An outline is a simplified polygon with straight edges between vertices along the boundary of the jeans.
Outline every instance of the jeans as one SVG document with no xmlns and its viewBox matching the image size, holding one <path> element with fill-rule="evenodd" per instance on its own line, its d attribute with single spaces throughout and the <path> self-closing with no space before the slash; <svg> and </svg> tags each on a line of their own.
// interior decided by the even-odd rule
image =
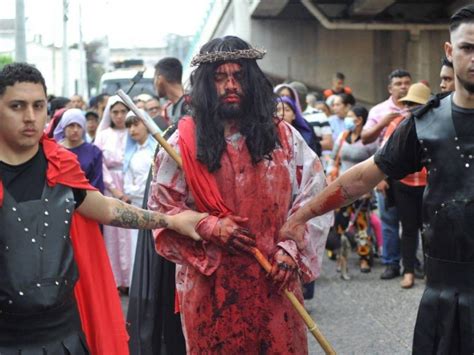
<svg viewBox="0 0 474 355">
<path fill-rule="evenodd" d="M 390 207 L 385 210 L 385 197 L 383 193 L 376 191 L 376 196 L 380 217 L 382 224 L 383 246 L 382 260 L 383 264 L 399 267 L 400 259 L 400 248 L 399 225 L 399 219 L 396 207 Z"/>
</svg>

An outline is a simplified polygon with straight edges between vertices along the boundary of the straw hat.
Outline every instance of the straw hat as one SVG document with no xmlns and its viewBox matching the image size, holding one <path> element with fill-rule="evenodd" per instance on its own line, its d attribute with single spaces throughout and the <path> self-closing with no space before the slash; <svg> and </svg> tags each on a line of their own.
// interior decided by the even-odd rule
<svg viewBox="0 0 474 355">
<path fill-rule="evenodd" d="M 427 103 L 431 94 L 430 90 L 425 84 L 421 83 L 416 83 L 411 85 L 406 96 L 400 99 L 399 98 L 399 102 L 412 102 L 423 105 Z"/>
</svg>

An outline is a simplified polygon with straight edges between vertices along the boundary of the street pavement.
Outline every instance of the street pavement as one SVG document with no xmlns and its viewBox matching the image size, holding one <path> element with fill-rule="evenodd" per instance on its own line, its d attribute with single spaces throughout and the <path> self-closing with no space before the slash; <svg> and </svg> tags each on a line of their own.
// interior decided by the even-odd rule
<svg viewBox="0 0 474 355">
<path fill-rule="evenodd" d="M 416 279 L 414 288 L 407 290 L 402 289 L 399 284 L 401 277 L 391 280 L 381 280 L 380 276 L 384 269 L 379 259 L 375 259 L 375 263 L 371 273 L 361 274 L 358 268 L 358 258 L 353 252 L 349 259 L 349 272 L 352 280 L 345 281 L 340 278 L 340 274 L 336 272 L 336 262 L 325 258 L 320 278 L 316 282 L 314 299 L 306 302 L 306 307 L 322 332 L 334 348 L 338 354 L 391 354 L 410 354 L 417 309 L 424 287 L 424 281 Z M 324 354 L 314 337 L 308 331 L 309 354 Z"/>
<path fill-rule="evenodd" d="M 377 258 L 370 274 L 361 274 L 358 268 L 358 258 L 353 252 L 349 259 L 349 272 L 351 277 L 351 281 L 344 281 L 336 271 L 336 263 L 325 257 L 320 278 L 316 281 L 315 298 L 306 302 L 306 307 L 317 324 L 320 330 L 340 355 L 352 354 L 375 355 L 381 354 L 386 355 L 410 354 L 417 309 L 424 287 L 424 281 L 416 279 L 414 288 L 407 290 L 401 289 L 399 282 L 401 277 L 391 280 L 381 280 L 380 275 L 384 269 Z M 317 342 L 308 331 L 308 339 L 309 353 L 313 355 L 325 354 Z M 125 313 L 127 309 L 128 297 L 122 297 L 122 305 Z"/>
</svg>

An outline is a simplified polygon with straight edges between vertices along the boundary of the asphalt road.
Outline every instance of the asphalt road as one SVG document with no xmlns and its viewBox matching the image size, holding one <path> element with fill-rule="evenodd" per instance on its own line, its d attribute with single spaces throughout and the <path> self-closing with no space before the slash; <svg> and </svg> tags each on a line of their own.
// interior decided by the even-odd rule
<svg viewBox="0 0 474 355">
<path fill-rule="evenodd" d="M 306 306 L 321 331 L 336 350 L 337 354 L 391 354 L 410 354 L 417 309 L 424 287 L 424 281 L 416 279 L 414 288 L 407 290 L 402 289 L 399 284 L 401 277 L 391 280 L 381 280 L 380 276 L 384 269 L 377 258 L 370 274 L 359 273 L 356 255 L 352 254 L 349 261 L 349 273 L 353 279 L 344 282 L 336 271 L 336 263 L 326 258 L 323 263 L 322 274 L 316 283 L 315 298 L 307 302 Z M 325 354 L 309 332 L 308 337 L 310 354 Z"/>
</svg>

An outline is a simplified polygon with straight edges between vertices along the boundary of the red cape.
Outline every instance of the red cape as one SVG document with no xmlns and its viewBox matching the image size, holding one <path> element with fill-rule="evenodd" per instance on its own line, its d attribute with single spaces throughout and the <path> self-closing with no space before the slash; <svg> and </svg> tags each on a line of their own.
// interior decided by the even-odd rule
<svg viewBox="0 0 474 355">
<path fill-rule="evenodd" d="M 82 216 L 78 213 L 74 213 L 71 226 L 71 235 L 75 258 L 79 271 L 79 279 L 75 287 L 75 293 L 83 330 L 86 336 L 90 352 L 98 355 L 107 354 L 120 355 L 129 353 L 128 346 L 128 337 L 120 301 L 116 287 L 102 235 L 96 222 Z M 69 187 L 90 190 L 96 190 L 89 183 L 80 167 L 76 155 L 61 147 L 53 140 L 43 136 L 41 142 L 48 164 L 48 168 L 46 176 L 48 185 L 53 186 L 59 183 Z M 3 186 L 0 179 L 0 207 L 3 201 Z"/>
</svg>

